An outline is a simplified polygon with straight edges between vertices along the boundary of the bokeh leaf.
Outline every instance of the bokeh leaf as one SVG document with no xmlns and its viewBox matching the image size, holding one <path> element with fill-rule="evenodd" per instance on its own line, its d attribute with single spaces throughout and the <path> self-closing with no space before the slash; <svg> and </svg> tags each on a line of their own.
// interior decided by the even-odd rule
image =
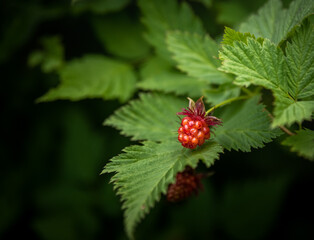
<svg viewBox="0 0 314 240">
<path fill-rule="evenodd" d="M 280 0 L 270 0 L 259 10 L 257 15 L 253 15 L 245 22 L 240 26 L 240 32 L 249 32 L 253 34 L 257 37 L 267 38 L 277 45 L 278 44 L 286 39 L 289 35 L 295 28 L 298 25 L 307 17 L 314 12 L 314 2 L 311 0 L 296 0 L 291 3 L 289 9 L 283 9 L 282 4 Z"/>
<path fill-rule="evenodd" d="M 74 0 L 76 1 L 72 1 L 72 11 L 77 14 L 87 11 L 90 11 L 97 14 L 106 14 L 106 13 L 118 11 L 122 9 L 129 4 L 130 0 Z"/>
<path fill-rule="evenodd" d="M 107 16 L 98 16 L 93 18 L 92 25 L 95 33 L 98 38 L 106 50 L 110 53 L 116 56 L 129 59 L 135 59 L 142 58 L 147 55 L 150 49 L 148 44 L 144 39 L 142 35 L 144 28 L 141 24 L 125 14 L 120 13 L 120 14 L 111 15 Z"/>
<path fill-rule="evenodd" d="M 47 73 L 52 72 L 58 70 L 63 66 L 64 62 L 64 48 L 62 44 L 61 39 L 59 36 L 53 36 L 51 37 L 45 37 L 40 40 L 40 42 L 43 48 L 42 50 L 36 50 L 31 53 L 28 59 L 28 64 L 30 67 L 34 67 L 41 64 L 41 68 L 44 73 Z"/>
<path fill-rule="evenodd" d="M 179 30 L 186 31 L 194 33 L 204 34 L 204 30 L 201 22 L 194 14 L 192 10 L 187 3 L 183 2 L 183 3 L 179 5 L 176 0 L 139 0 L 139 6 L 143 14 L 143 22 L 146 26 L 148 30 L 145 35 L 147 40 L 156 50 L 157 54 L 167 60 L 172 62 L 171 56 L 167 48 L 166 41 L 166 35 L 167 31 L 174 30 Z"/>
<path fill-rule="evenodd" d="M 42 102 L 67 99 L 74 101 L 80 100 L 88 98 L 118 99 L 123 102 L 129 99 L 132 95 L 135 89 L 136 77 L 130 65 L 120 61 L 115 60 L 99 55 L 87 55 L 82 58 L 70 61 L 60 71 L 61 84 L 55 88 L 48 91 L 44 96 L 40 97 L 37 101 Z"/>
</svg>

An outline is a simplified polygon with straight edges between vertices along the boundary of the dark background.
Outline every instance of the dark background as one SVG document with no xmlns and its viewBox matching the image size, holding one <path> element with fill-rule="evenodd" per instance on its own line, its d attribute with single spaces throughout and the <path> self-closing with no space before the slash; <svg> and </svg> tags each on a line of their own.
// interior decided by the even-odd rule
<svg viewBox="0 0 314 240">
<path fill-rule="evenodd" d="M 44 36 L 57 35 L 61 36 L 67 60 L 89 53 L 108 54 L 93 31 L 90 20 L 97 14 L 92 11 L 85 11 L 74 15 L 70 1 L 11 0 L 0 2 L 1 25 L 0 30 L 1 115 L 0 222 L 0 239 L 10 239 L 25 238 L 50 240 L 93 239 L 126 239 L 123 227 L 123 214 L 119 200 L 109 183 L 110 175 L 100 175 L 102 168 L 110 158 L 120 153 L 122 148 L 130 144 L 129 139 L 119 135 L 118 131 L 109 127 L 102 126 L 102 122 L 122 104 L 118 101 L 86 100 L 77 102 L 63 101 L 35 104 L 35 100 L 58 83 L 58 77 L 55 73 L 46 74 L 41 72 L 40 68 L 30 68 L 27 64 L 28 55 L 35 49 L 40 48 L 39 39 Z M 280 138 L 265 148 L 254 150 L 250 153 L 230 152 L 226 151 L 210 170 L 216 172 L 213 176 L 203 181 L 204 189 L 199 195 L 179 204 L 169 204 L 163 198 L 137 228 L 136 233 L 137 239 L 249 239 L 314 239 L 313 203 L 314 169 L 313 163 L 298 157 L 279 145 Z M 218 37 L 222 34 L 224 25 L 235 26 L 251 12 L 258 9 L 265 1 L 215 1 L 209 10 L 196 1 L 190 1 L 196 13 L 202 18 L 209 33 L 214 37 Z M 140 13 L 135 2 L 131 2 L 122 12 L 140 18 Z M 199 171 L 207 171 L 201 165 Z"/>
</svg>

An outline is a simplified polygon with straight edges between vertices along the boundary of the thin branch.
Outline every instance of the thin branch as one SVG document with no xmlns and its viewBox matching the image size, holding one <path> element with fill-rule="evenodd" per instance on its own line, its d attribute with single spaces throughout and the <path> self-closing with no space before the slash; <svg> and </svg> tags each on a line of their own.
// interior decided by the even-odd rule
<svg viewBox="0 0 314 240">
<path fill-rule="evenodd" d="M 290 131 L 290 130 L 283 126 L 279 126 L 280 129 L 286 133 L 291 136 L 295 135 L 296 134 Z M 274 118 L 273 115 L 266 109 L 265 108 L 263 109 L 267 112 L 268 116 L 272 119 L 273 122 Z"/>
<path fill-rule="evenodd" d="M 230 103 L 234 101 L 245 99 L 249 98 L 249 96 L 239 96 L 241 97 L 236 97 L 228 99 L 216 105 L 208 110 L 205 115 L 207 115 L 211 112 L 223 105 Z"/>
</svg>

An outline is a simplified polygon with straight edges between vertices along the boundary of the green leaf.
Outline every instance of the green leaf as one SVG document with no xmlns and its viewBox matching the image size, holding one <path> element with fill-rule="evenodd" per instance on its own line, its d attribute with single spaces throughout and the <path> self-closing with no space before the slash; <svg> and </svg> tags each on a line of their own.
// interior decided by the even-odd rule
<svg viewBox="0 0 314 240">
<path fill-rule="evenodd" d="M 179 119 L 176 115 L 181 109 L 187 106 L 187 101 L 176 97 L 158 94 L 140 94 L 140 99 L 131 101 L 129 104 L 121 108 L 105 121 L 105 125 L 112 126 L 122 131 L 120 132 L 127 136 L 132 136 L 132 140 L 147 140 L 160 141 L 171 138 L 177 134 L 177 130 L 180 124 L 178 121 Z"/>
<path fill-rule="evenodd" d="M 167 61 L 157 56 L 153 56 L 143 63 L 140 69 L 140 75 L 142 79 L 146 79 L 147 78 L 152 77 L 161 73 L 168 72 L 171 70 L 172 70 L 172 65 Z"/>
<path fill-rule="evenodd" d="M 131 18 L 125 14 L 115 14 L 117 15 L 102 16 L 98 16 L 93 18 L 92 25 L 95 33 L 98 38 L 108 52 L 117 56 L 129 59 L 135 59 L 142 58 L 147 55 L 149 51 L 149 47 L 142 35 L 144 28 L 140 23 Z"/>
<path fill-rule="evenodd" d="M 129 4 L 130 0 L 75 0 L 72 4 L 72 9 L 74 13 L 78 14 L 85 11 L 90 11 L 97 14 L 104 14 L 106 13 L 118 11 L 122 9 L 127 5 Z"/>
<path fill-rule="evenodd" d="M 285 75 L 286 68 L 285 59 L 283 52 L 273 44 L 269 40 L 265 39 L 262 44 L 253 38 L 247 37 L 245 42 L 241 41 L 234 41 L 232 45 L 223 45 L 222 51 L 220 53 L 220 57 L 223 61 L 220 70 L 237 75 L 235 82 L 236 84 L 241 85 L 249 86 L 251 83 L 262 86 L 266 88 L 271 89 L 284 94 L 288 92 L 287 79 Z"/>
<path fill-rule="evenodd" d="M 204 98 L 205 96 L 205 101 L 212 104 L 212 105 L 216 105 L 226 100 L 231 98 L 238 97 L 240 94 L 241 88 L 233 84 L 228 83 L 226 84 L 219 85 L 217 88 L 212 87 L 212 88 L 205 89 L 203 92 Z"/>
<path fill-rule="evenodd" d="M 212 5 L 212 0 L 192 0 L 190 1 L 200 2 L 201 3 L 208 8 L 210 8 Z"/>
<path fill-rule="evenodd" d="M 33 67 L 41 64 L 41 68 L 44 73 L 47 73 L 52 72 L 59 69 L 63 66 L 64 62 L 64 49 L 59 36 L 54 36 L 50 37 L 46 37 L 42 38 L 40 42 L 43 48 L 43 50 L 36 50 L 31 53 L 28 59 L 28 66 Z"/>
<path fill-rule="evenodd" d="M 275 117 L 272 124 L 273 127 L 287 124 L 289 126 L 295 122 L 300 123 L 304 120 L 311 120 L 312 113 L 314 110 L 314 101 L 295 101 L 288 98 L 279 97 L 275 95 L 276 99 L 274 112 L 275 116 Z"/>
<path fill-rule="evenodd" d="M 291 87 L 294 91 L 290 93 L 294 99 L 304 99 L 310 97 L 314 95 L 314 31 L 314 25 L 307 22 L 292 36 L 291 42 L 287 42 L 286 51 L 289 83 L 291 84 Z"/>
<path fill-rule="evenodd" d="M 223 61 L 223 65 L 219 69 L 237 75 L 235 84 L 247 86 L 251 84 L 260 85 L 273 91 L 275 98 L 275 106 L 273 127 L 286 124 L 290 125 L 295 122 L 301 122 L 305 119 L 310 119 L 313 108 L 313 102 L 308 99 L 304 99 L 304 101 L 297 101 L 300 95 L 302 99 L 313 95 L 313 69 L 313 53 L 308 51 L 312 51 L 313 39 L 313 27 L 308 24 L 295 33 L 291 41 L 293 42 L 287 44 L 287 56 L 285 56 L 281 49 L 277 47 L 267 39 L 263 41 L 254 39 L 253 37 L 247 37 L 245 41 L 234 41 L 232 45 L 224 45 L 220 53 L 220 57 Z"/>
<path fill-rule="evenodd" d="M 217 2 L 217 14 L 218 12 L 216 19 L 217 23 L 224 25 L 234 26 L 240 23 L 247 17 L 248 13 L 248 9 L 245 8 L 241 2 L 233 2 L 229 1 L 231 2 Z"/>
<path fill-rule="evenodd" d="M 52 101 L 60 99 L 66 99 L 74 101 L 90 98 L 94 98 L 113 99 L 118 98 L 121 102 L 125 101 L 131 97 L 135 89 L 136 77 L 132 69 L 128 64 L 99 55 L 87 55 L 82 58 L 74 60 L 66 64 L 65 67 L 60 70 L 61 83 L 55 88 L 50 90 L 43 96 L 36 100 L 39 102 Z"/>
<path fill-rule="evenodd" d="M 262 104 L 258 104 L 259 97 L 257 96 L 243 102 L 236 102 L 232 104 L 223 110 L 222 114 L 217 114 L 218 117 L 222 119 L 223 123 L 222 126 L 218 126 L 215 132 L 215 140 L 225 148 L 228 150 L 232 149 L 237 151 L 240 150 L 246 152 L 250 152 L 252 148 L 258 148 L 263 147 L 265 143 L 271 142 L 273 138 L 279 136 L 281 132 L 277 129 L 273 130 L 270 127 L 270 120 Z"/>
<path fill-rule="evenodd" d="M 157 54 L 167 60 L 172 62 L 171 55 L 167 49 L 166 40 L 166 35 L 167 31 L 174 30 L 179 30 L 202 34 L 205 32 L 202 26 L 201 22 L 193 13 L 191 9 L 188 4 L 184 2 L 179 5 L 176 0 L 139 0 L 139 6 L 143 14 L 143 21 L 146 26 L 148 30 L 145 36 L 147 40 L 156 50 Z"/>
<path fill-rule="evenodd" d="M 222 44 L 227 45 L 229 45 L 233 46 L 233 43 L 236 41 L 244 42 L 247 43 L 247 39 L 250 38 L 256 39 L 255 38 L 255 36 L 249 33 L 244 33 L 238 32 L 228 27 L 225 27 Z M 260 38 L 259 40 L 262 42 L 262 41 Z"/>
<path fill-rule="evenodd" d="M 178 68 L 186 73 L 190 76 L 203 80 L 205 80 L 209 83 L 221 84 L 232 81 L 231 77 L 217 69 L 221 64 L 218 58 L 218 47 L 217 43 L 208 36 L 201 37 L 201 36 L 196 34 L 192 34 L 185 32 L 175 31 L 167 34 L 167 42 L 169 50 L 173 53 L 173 58 L 178 64 Z"/>
<path fill-rule="evenodd" d="M 297 134 L 292 136 L 287 137 L 282 143 L 283 145 L 290 146 L 290 150 L 298 153 L 298 155 L 313 161 L 314 159 L 314 131 L 309 129 L 305 129 L 303 130 L 297 131 Z"/>
<path fill-rule="evenodd" d="M 174 72 L 164 72 L 147 78 L 142 81 L 138 83 L 138 87 L 145 90 L 154 90 L 161 91 L 167 93 L 174 93 L 178 95 L 182 95 L 192 97 L 198 97 L 202 95 L 202 90 L 207 88 L 207 83 L 203 81 L 178 73 Z"/>
<path fill-rule="evenodd" d="M 121 195 L 122 207 L 125 211 L 124 215 L 126 232 L 130 238 L 134 238 L 134 229 L 139 222 L 149 211 L 155 204 L 155 202 L 160 200 L 162 192 L 165 195 L 169 184 L 174 182 L 176 173 L 183 170 L 187 164 L 195 169 L 200 158 L 208 167 L 212 165 L 222 151 L 222 147 L 211 141 L 206 143 L 196 151 L 190 150 L 182 147 L 178 142 L 174 140 L 162 143 L 148 142 L 144 142 L 144 146 L 131 146 L 124 149 L 124 153 L 112 158 L 110 163 L 105 166 L 103 173 L 107 173 L 116 172 L 111 181 L 114 183 L 114 188 L 117 189 L 117 193 Z"/>
<path fill-rule="evenodd" d="M 314 9 L 314 2 L 311 0 L 296 0 L 291 3 L 289 9 L 283 9 L 280 0 L 271 0 L 263 7 L 259 10 L 257 15 L 253 15 L 244 23 L 240 27 L 240 32 L 249 32 L 253 34 L 257 37 L 261 37 L 270 39 L 273 43 L 278 44 L 286 39 L 293 31 L 297 25 L 301 24 L 304 19 L 313 13 Z"/>
</svg>

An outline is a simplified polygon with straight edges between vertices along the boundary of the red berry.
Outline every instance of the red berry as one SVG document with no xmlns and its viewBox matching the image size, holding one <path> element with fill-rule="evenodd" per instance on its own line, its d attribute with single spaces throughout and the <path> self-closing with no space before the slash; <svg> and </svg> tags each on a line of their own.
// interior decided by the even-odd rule
<svg viewBox="0 0 314 240">
<path fill-rule="evenodd" d="M 181 125 L 178 130 L 178 140 L 183 144 L 181 145 L 187 148 L 193 149 L 197 147 L 197 145 L 201 146 L 204 142 L 205 139 L 209 139 L 210 135 L 210 130 L 206 123 L 199 120 L 194 120 L 192 119 L 197 119 L 197 117 L 186 117 L 182 119 Z"/>
<path fill-rule="evenodd" d="M 186 167 L 184 171 L 182 172 L 177 173 L 176 178 L 176 182 L 172 184 L 169 185 L 167 193 L 167 200 L 171 202 L 178 202 L 183 200 L 190 196 L 194 193 L 197 194 L 198 190 L 202 188 L 202 185 L 200 181 L 201 177 L 201 174 L 196 174 L 192 168 L 190 167 Z"/>
<path fill-rule="evenodd" d="M 183 147 L 193 149 L 197 147 L 197 145 L 201 146 L 205 141 L 205 140 L 210 138 L 210 126 L 214 126 L 222 123 L 219 119 L 213 116 L 206 115 L 205 107 L 201 97 L 196 103 L 191 99 L 190 99 L 189 107 L 182 112 L 178 113 L 180 115 L 187 115 L 181 121 L 181 125 L 178 130 L 178 139 L 181 143 Z"/>
</svg>

